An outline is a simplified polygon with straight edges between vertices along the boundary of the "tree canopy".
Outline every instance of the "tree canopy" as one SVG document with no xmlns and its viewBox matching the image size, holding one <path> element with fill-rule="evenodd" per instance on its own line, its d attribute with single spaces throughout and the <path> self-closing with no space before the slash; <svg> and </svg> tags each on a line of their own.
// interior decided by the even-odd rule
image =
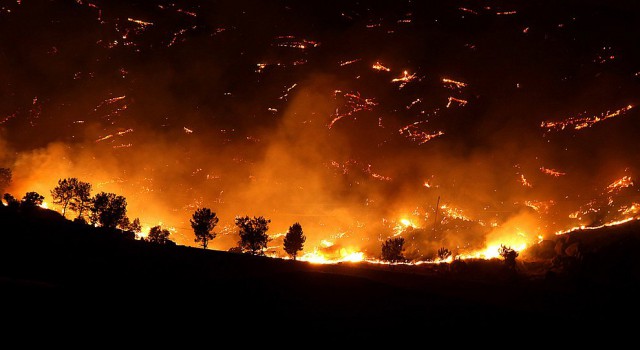
<svg viewBox="0 0 640 350">
<path fill-rule="evenodd" d="M 395 238 L 390 238 L 386 240 L 386 241 L 382 243 L 382 260 L 393 262 L 398 262 L 406 260 L 403 255 L 405 239 L 401 237 L 397 237 Z"/>
<path fill-rule="evenodd" d="M 294 260 L 296 260 L 298 252 L 303 250 L 304 242 L 306 241 L 306 237 L 303 232 L 302 226 L 297 222 L 290 226 L 286 234 L 284 241 L 284 249 L 287 254 Z"/>
<path fill-rule="evenodd" d="M 91 212 L 91 220 L 93 224 L 97 223 L 104 227 L 112 228 L 116 228 L 122 221 L 126 217 L 127 205 L 126 199 L 122 196 L 111 193 L 101 192 L 94 197 L 92 201 Z"/>
<path fill-rule="evenodd" d="M 208 242 L 216 237 L 216 234 L 212 232 L 219 220 L 215 212 L 213 212 L 208 208 L 200 208 L 195 211 L 190 220 L 191 226 L 194 232 L 195 236 L 195 242 L 198 243 L 205 249 L 207 248 Z"/>
<path fill-rule="evenodd" d="M 87 206 L 90 201 L 91 184 L 80 181 L 76 178 L 72 177 L 70 178 L 62 179 L 58 180 L 58 184 L 51 192 L 53 203 L 62 206 L 62 215 L 66 218 L 66 212 L 68 208 L 78 211 L 80 216 L 82 215 L 83 211 L 87 209 Z"/>
<path fill-rule="evenodd" d="M 162 229 L 162 227 L 160 226 L 153 226 L 149 231 L 149 233 L 147 237 L 147 241 L 154 243 L 161 244 L 166 244 L 170 242 L 169 235 L 170 235 L 170 231 L 166 229 Z"/>
<path fill-rule="evenodd" d="M 240 239 L 238 243 L 240 248 L 244 251 L 256 255 L 264 255 L 264 250 L 266 249 L 269 239 L 268 235 L 265 232 L 269 229 L 268 224 L 272 221 L 265 219 L 263 216 L 251 218 L 248 216 L 243 217 L 236 217 L 235 222 L 236 225 L 239 229 L 239 233 Z"/>
<path fill-rule="evenodd" d="M 26 208 L 33 208 L 42 205 L 44 198 L 45 197 L 36 192 L 27 192 L 23 198 L 22 199 L 21 203 L 21 207 Z"/>
</svg>

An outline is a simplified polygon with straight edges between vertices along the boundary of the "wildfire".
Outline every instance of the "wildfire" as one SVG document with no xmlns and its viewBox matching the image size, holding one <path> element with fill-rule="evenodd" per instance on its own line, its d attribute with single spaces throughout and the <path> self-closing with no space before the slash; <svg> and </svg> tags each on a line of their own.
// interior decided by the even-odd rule
<svg viewBox="0 0 640 350">
<path fill-rule="evenodd" d="M 556 203 L 552 200 L 546 201 L 536 201 L 528 200 L 523 203 L 527 206 L 538 212 L 546 213 L 549 211 L 550 207 L 554 205 Z"/>
<path fill-rule="evenodd" d="M 467 254 L 463 254 L 459 256 L 462 259 L 485 259 L 487 260 L 496 258 L 500 258 L 499 251 L 502 245 L 508 246 L 518 252 L 519 252 L 527 248 L 527 243 L 519 243 L 514 245 L 510 245 L 502 243 L 495 243 L 487 246 L 487 248 Z"/>
<path fill-rule="evenodd" d="M 528 187 L 532 187 L 532 184 L 527 180 L 523 174 L 521 174 L 520 177 L 520 181 L 523 186 Z"/>
<path fill-rule="evenodd" d="M 425 123 L 424 121 L 420 121 L 410 124 L 399 129 L 399 133 L 412 140 L 418 142 L 419 146 L 431 140 L 436 137 L 444 135 L 444 131 L 427 132 L 419 129 L 419 125 Z"/>
<path fill-rule="evenodd" d="M 453 219 L 457 219 L 465 221 L 472 221 L 472 219 L 463 214 L 463 210 L 458 208 L 452 207 L 450 205 L 444 204 L 440 206 L 440 209 L 444 215 L 448 217 Z"/>
<path fill-rule="evenodd" d="M 455 102 L 461 107 L 465 106 L 468 102 L 467 100 L 457 98 L 453 97 L 449 97 L 448 100 L 446 107 L 447 108 L 451 107 L 452 103 Z"/>
<path fill-rule="evenodd" d="M 128 21 L 131 22 L 135 23 L 143 27 L 145 27 L 153 25 L 153 23 L 151 22 L 141 20 L 132 18 L 128 18 Z"/>
<path fill-rule="evenodd" d="M 635 107 L 631 104 L 612 112 L 608 111 L 596 116 L 587 117 L 583 117 L 579 115 L 576 117 L 569 117 L 564 120 L 555 122 L 553 121 L 543 121 L 540 126 L 548 131 L 558 131 L 573 126 L 574 130 L 578 130 L 590 127 L 595 124 L 602 121 L 622 115 L 623 115 L 630 110 Z"/>
<path fill-rule="evenodd" d="M 627 218 L 610 222 L 597 226 L 588 226 L 584 225 L 573 227 L 569 229 L 565 230 L 557 231 L 554 235 L 561 235 L 573 232 L 580 230 L 595 230 L 607 227 L 615 226 L 623 224 L 635 220 L 639 220 L 639 218 L 633 217 L 629 217 Z"/>
<path fill-rule="evenodd" d="M 339 64 L 340 66 L 344 66 L 352 64 L 358 62 L 362 60 L 363 59 L 359 58 L 357 59 L 349 60 L 340 62 Z"/>
<path fill-rule="evenodd" d="M 620 211 L 623 215 L 636 214 L 640 211 L 640 204 L 638 203 L 632 203 L 632 205 L 628 207 L 624 207 L 620 209 Z"/>
<path fill-rule="evenodd" d="M 351 116 L 358 112 L 363 111 L 370 111 L 374 109 L 372 108 L 379 104 L 372 98 L 365 98 L 361 97 L 359 92 L 354 93 L 344 93 L 343 96 L 346 101 L 343 110 L 340 110 L 340 108 L 336 108 L 336 112 L 332 115 L 332 119 L 328 126 L 329 129 L 331 129 L 335 123 L 345 117 Z M 334 93 L 336 96 L 342 92 L 340 90 L 336 90 Z M 296 86 L 294 85 L 292 88 Z"/>
<path fill-rule="evenodd" d="M 631 177 L 629 176 L 625 176 L 615 181 L 607 186 L 607 192 L 610 193 L 621 190 L 621 189 L 629 187 L 634 185 L 634 184 Z"/>
<path fill-rule="evenodd" d="M 333 254 L 329 254 L 325 253 L 316 247 L 312 252 L 309 252 L 302 255 L 298 260 L 304 261 L 316 264 L 333 264 L 343 262 L 360 262 L 365 261 L 364 253 L 359 251 L 354 248 L 340 248 L 337 252 Z"/>
<path fill-rule="evenodd" d="M 541 167 L 540 170 L 543 173 L 551 176 L 558 177 L 566 175 L 566 173 L 565 172 L 561 172 L 554 169 L 544 168 L 546 167 Z"/>
<path fill-rule="evenodd" d="M 383 71 L 390 72 L 391 70 L 391 69 L 385 66 L 379 62 L 376 62 L 372 67 L 373 69 L 379 71 Z"/>
<path fill-rule="evenodd" d="M 446 78 L 443 78 L 442 81 L 447 87 L 454 87 L 458 89 L 460 89 L 465 87 L 469 84 L 462 82 Z"/>
<path fill-rule="evenodd" d="M 411 74 L 409 74 L 407 70 L 403 71 L 403 75 L 401 77 L 392 79 L 391 83 L 392 82 L 400 82 L 399 89 L 401 89 L 408 83 L 416 78 L 416 74 L 415 73 Z"/>
</svg>

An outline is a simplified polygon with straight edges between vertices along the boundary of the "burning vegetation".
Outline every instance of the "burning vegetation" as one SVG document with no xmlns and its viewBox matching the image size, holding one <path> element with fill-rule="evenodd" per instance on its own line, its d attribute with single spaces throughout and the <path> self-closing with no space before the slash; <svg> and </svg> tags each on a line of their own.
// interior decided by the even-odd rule
<svg viewBox="0 0 640 350">
<path fill-rule="evenodd" d="M 245 251 L 314 262 L 379 261 L 422 263 L 457 259 L 511 257 L 558 234 L 624 223 L 638 218 L 640 160 L 637 153 L 638 117 L 638 35 L 634 15 L 612 19 L 588 12 L 588 6 L 559 6 L 547 22 L 548 4 L 498 6 L 495 0 L 481 6 L 443 2 L 368 4 L 351 1 L 332 3 L 330 11 L 310 11 L 314 4 L 247 5 L 242 2 L 174 1 L 143 2 L 82 0 L 37 2 L 8 1 L 0 5 L 0 30 L 6 34 L 0 42 L 3 75 L 0 100 L 0 190 L 35 205 L 88 218 L 93 204 L 95 223 L 152 233 L 153 240 L 220 250 L 238 249 L 239 236 L 257 237 L 240 245 Z M 99 211 L 123 206 L 140 219 L 127 222 L 99 216 Z M 78 190 L 70 200 L 57 193 L 53 200 L 47 196 L 58 187 Z M 7 206 L 22 202 L 12 196 L 2 201 Z M 609 5 L 611 11 L 637 12 Z M 487 30 L 495 24 L 502 28 L 498 33 Z M 594 33 L 597 24 L 610 30 Z M 59 183 L 72 178 L 84 181 Z"/>
</svg>

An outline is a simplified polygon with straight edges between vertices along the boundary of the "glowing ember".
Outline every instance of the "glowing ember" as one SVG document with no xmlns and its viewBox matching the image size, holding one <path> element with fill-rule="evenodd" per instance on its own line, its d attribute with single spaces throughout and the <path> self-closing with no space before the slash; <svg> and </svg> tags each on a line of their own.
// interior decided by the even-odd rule
<svg viewBox="0 0 640 350">
<path fill-rule="evenodd" d="M 401 77 L 392 79 L 392 82 L 400 82 L 399 89 L 401 89 L 407 84 L 416 78 L 416 74 L 410 74 L 405 69 L 402 76 Z"/>
<path fill-rule="evenodd" d="M 541 167 L 540 170 L 543 173 L 551 176 L 558 177 L 566 175 L 566 173 L 558 171 L 554 169 L 544 168 L 546 167 Z"/>
<path fill-rule="evenodd" d="M 424 144 L 437 137 L 444 135 L 444 132 L 442 131 L 429 132 L 420 130 L 419 126 L 425 122 L 420 121 L 409 125 L 405 126 L 399 130 L 399 133 L 412 140 L 417 142 L 421 145 Z"/>
<path fill-rule="evenodd" d="M 636 220 L 640 220 L 640 218 L 632 217 L 627 218 L 610 222 L 597 226 L 588 226 L 584 225 L 573 227 L 569 229 L 565 230 L 557 231 L 554 235 L 561 235 L 581 230 L 597 230 L 606 227 L 616 226 L 619 225 Z"/>
<path fill-rule="evenodd" d="M 453 207 L 450 205 L 444 204 L 440 206 L 440 209 L 444 216 L 448 217 L 452 219 L 456 219 L 466 221 L 472 221 L 472 219 L 463 214 L 463 210 L 458 208 Z"/>
<path fill-rule="evenodd" d="M 443 78 L 442 81 L 447 87 L 454 87 L 458 89 L 460 89 L 466 87 L 467 87 L 468 84 L 463 82 L 450 79 L 446 78 Z"/>
<path fill-rule="evenodd" d="M 449 97 L 448 100 L 446 107 L 447 108 L 451 107 L 452 103 L 454 102 L 458 104 L 458 106 L 462 107 L 466 105 L 468 102 L 469 101 L 453 97 Z"/>
<path fill-rule="evenodd" d="M 634 185 L 634 184 L 631 177 L 629 176 L 625 176 L 615 181 L 607 186 L 607 192 L 612 193 L 612 192 L 621 190 L 621 189 L 629 187 Z"/>
<path fill-rule="evenodd" d="M 383 71 L 390 72 L 391 70 L 391 69 L 385 66 L 379 62 L 376 62 L 372 67 L 373 69 L 379 71 Z"/>
<path fill-rule="evenodd" d="M 532 184 L 527 180 L 523 174 L 521 174 L 520 177 L 520 181 L 523 186 L 528 187 L 532 187 Z"/>
<path fill-rule="evenodd" d="M 329 130 L 333 127 L 335 123 L 343 118 L 351 116 L 358 112 L 365 111 L 370 111 L 379 104 L 372 98 L 364 98 L 359 95 L 361 94 L 357 92 L 355 93 L 345 93 L 342 95 L 345 100 L 345 106 L 341 109 L 336 107 L 336 112 L 332 115 L 332 119 L 328 126 Z M 336 95 L 341 94 L 341 90 L 337 90 L 333 93 Z"/>
<path fill-rule="evenodd" d="M 343 61 L 339 63 L 340 66 L 344 66 L 349 65 L 360 61 L 363 60 L 359 58 L 357 59 L 345 61 Z"/>
<path fill-rule="evenodd" d="M 623 115 L 634 107 L 632 104 L 619 109 L 612 112 L 608 111 L 597 116 L 585 117 L 580 116 L 576 117 L 570 117 L 562 121 L 555 122 L 551 121 L 542 122 L 540 127 L 547 129 L 547 131 L 553 131 L 564 130 L 565 128 L 572 127 L 577 130 L 590 127 L 595 124 L 611 118 Z"/>
</svg>

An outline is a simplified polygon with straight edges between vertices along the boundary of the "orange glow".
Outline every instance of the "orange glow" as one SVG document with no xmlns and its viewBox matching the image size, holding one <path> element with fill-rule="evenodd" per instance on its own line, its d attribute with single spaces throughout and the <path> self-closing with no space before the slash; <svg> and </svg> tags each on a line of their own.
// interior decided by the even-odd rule
<svg viewBox="0 0 640 350">
<path fill-rule="evenodd" d="M 402 89 L 407 84 L 416 78 L 416 74 L 415 73 L 411 74 L 409 74 L 407 70 L 403 71 L 403 75 L 401 77 L 392 79 L 391 83 L 392 82 L 395 82 L 393 83 L 400 82 L 399 89 Z"/>
<path fill-rule="evenodd" d="M 448 100 L 448 104 L 447 102 L 446 108 L 450 108 L 453 102 L 455 102 L 461 107 L 465 106 L 468 102 L 469 101 L 453 97 L 449 97 Z"/>
<path fill-rule="evenodd" d="M 372 67 L 374 70 L 390 72 L 391 70 L 391 69 L 385 66 L 379 62 L 376 62 Z"/>
<path fill-rule="evenodd" d="M 615 181 L 607 186 L 607 190 L 609 193 L 620 190 L 627 187 L 633 186 L 634 184 L 631 177 L 629 176 L 625 176 Z"/>
<path fill-rule="evenodd" d="M 541 167 L 540 170 L 542 172 L 545 174 L 556 177 L 558 177 L 566 175 L 566 173 L 565 172 L 561 172 L 554 169 L 544 168 L 546 167 Z"/>
<path fill-rule="evenodd" d="M 573 227 L 569 229 L 565 230 L 557 231 L 554 235 L 561 235 L 581 230 L 595 230 L 607 227 L 615 226 L 619 225 L 636 220 L 639 220 L 640 218 L 632 217 L 627 218 L 610 222 L 597 226 L 588 226 L 584 225 Z"/>
<path fill-rule="evenodd" d="M 521 174 L 520 177 L 520 181 L 523 186 L 528 187 L 532 187 L 532 184 L 525 178 L 523 174 Z"/>
<path fill-rule="evenodd" d="M 548 131 L 555 131 L 564 130 L 565 128 L 573 126 L 574 130 L 578 130 L 590 127 L 595 124 L 611 118 L 623 115 L 634 107 L 631 104 L 612 112 L 608 111 L 597 116 L 585 117 L 579 115 L 576 117 L 569 117 L 564 120 L 555 122 L 553 121 L 543 121 L 540 126 Z"/>
<path fill-rule="evenodd" d="M 462 88 L 467 87 L 468 84 L 463 82 L 450 79 L 446 78 L 444 78 L 443 77 L 442 82 L 448 86 L 454 86 L 454 87 L 459 89 Z"/>
</svg>

